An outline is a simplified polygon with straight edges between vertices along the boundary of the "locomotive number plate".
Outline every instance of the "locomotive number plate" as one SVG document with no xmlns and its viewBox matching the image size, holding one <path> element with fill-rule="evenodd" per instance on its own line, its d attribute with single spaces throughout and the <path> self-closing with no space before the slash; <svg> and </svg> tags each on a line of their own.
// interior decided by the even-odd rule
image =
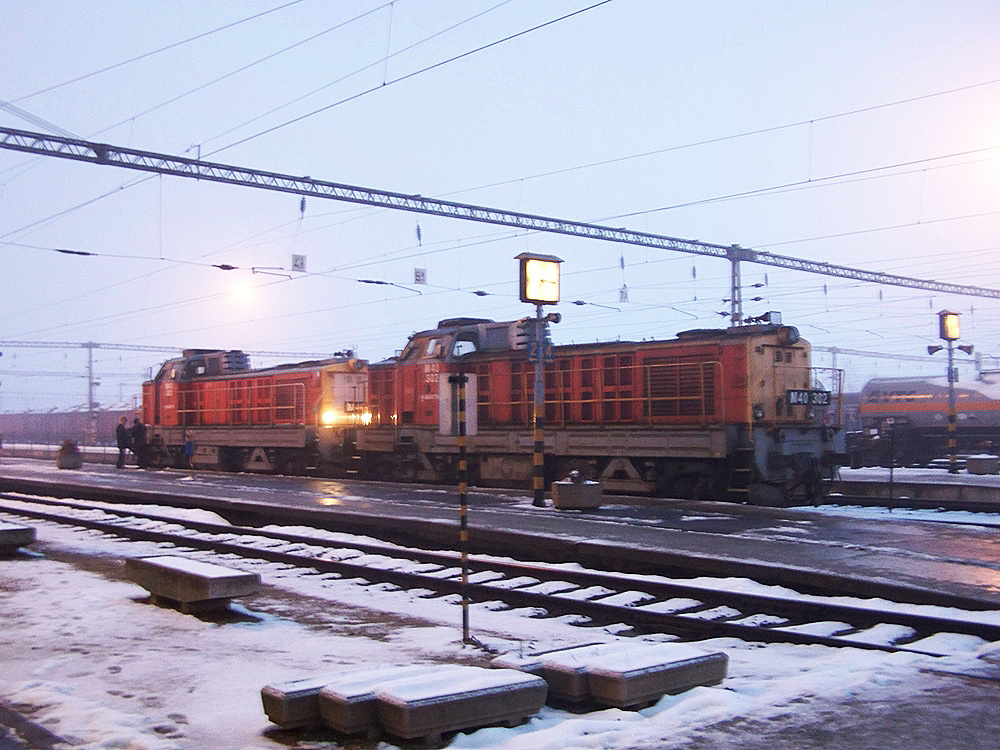
<svg viewBox="0 0 1000 750">
<path fill-rule="evenodd" d="M 831 392 L 823 390 L 797 390 L 789 389 L 786 393 L 786 397 L 787 403 L 791 406 L 797 405 L 826 406 L 830 404 L 831 398 Z"/>
</svg>

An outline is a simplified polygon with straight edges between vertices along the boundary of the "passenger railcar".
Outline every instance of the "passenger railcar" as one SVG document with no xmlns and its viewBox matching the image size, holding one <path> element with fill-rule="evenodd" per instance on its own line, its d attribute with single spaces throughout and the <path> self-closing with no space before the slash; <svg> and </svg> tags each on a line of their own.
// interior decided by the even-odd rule
<svg viewBox="0 0 1000 750">
<path fill-rule="evenodd" d="M 794 494 L 814 499 L 846 454 L 840 419 L 840 373 L 830 373 L 833 392 L 820 386 L 808 343 L 791 326 L 761 325 L 685 332 L 672 340 L 555 346 L 545 367 L 545 480 L 558 480 L 574 469 L 612 490 L 698 498 L 725 496 L 754 502 L 781 503 Z M 458 457 L 458 375 L 465 375 L 466 435 L 470 481 L 486 484 L 530 483 L 533 471 L 532 413 L 534 364 L 528 361 L 519 323 L 462 318 L 441 321 L 436 329 L 416 333 L 398 358 L 369 366 L 369 408 L 372 423 L 357 433 L 360 465 L 373 476 L 401 479 L 445 480 L 456 476 Z"/>
<path fill-rule="evenodd" d="M 949 388 L 947 377 L 873 378 L 862 388 L 859 409 L 862 429 L 852 447 L 852 463 L 860 465 L 924 465 L 948 455 Z M 955 383 L 956 421 L 955 439 L 957 451 L 962 453 L 997 452 L 1000 448 L 1000 383 L 991 382 L 988 375 L 980 379 Z"/>
<path fill-rule="evenodd" d="M 188 465 L 229 470 L 274 471 L 297 473 L 314 468 L 329 473 L 343 471 L 354 455 L 354 436 L 357 426 L 366 422 L 367 394 L 365 363 L 350 356 L 251 370 L 246 356 L 241 351 L 185 350 L 182 357 L 165 362 L 154 379 L 143 384 L 143 421 L 148 426 L 150 442 L 159 461 L 176 466 Z"/>
</svg>

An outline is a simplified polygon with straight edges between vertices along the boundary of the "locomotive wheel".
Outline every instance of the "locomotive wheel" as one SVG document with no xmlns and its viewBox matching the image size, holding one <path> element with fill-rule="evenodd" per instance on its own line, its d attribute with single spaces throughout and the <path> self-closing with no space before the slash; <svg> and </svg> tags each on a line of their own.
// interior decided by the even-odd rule
<svg viewBox="0 0 1000 750">
<path fill-rule="evenodd" d="M 700 473 L 693 473 L 678 476 L 674 478 L 669 491 L 669 496 L 680 499 L 693 500 L 711 500 L 711 493 L 714 483 L 710 476 Z"/>
</svg>

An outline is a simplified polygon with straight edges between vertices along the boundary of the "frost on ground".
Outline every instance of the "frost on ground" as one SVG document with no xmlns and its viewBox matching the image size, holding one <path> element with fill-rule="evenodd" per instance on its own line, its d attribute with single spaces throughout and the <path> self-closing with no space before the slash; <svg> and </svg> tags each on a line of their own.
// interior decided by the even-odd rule
<svg viewBox="0 0 1000 750">
<path fill-rule="evenodd" d="M 270 564 L 253 564 L 266 584 L 261 594 L 245 600 L 229 615 L 201 618 L 150 605 L 142 588 L 123 580 L 121 557 L 164 553 L 159 545 L 116 541 L 102 535 L 40 524 L 36 552 L 0 562 L 0 699 L 77 747 L 146 750 L 182 748 L 340 748 L 335 735 L 276 731 L 261 711 L 260 690 L 264 685 L 346 668 L 409 663 L 487 663 L 491 655 L 461 644 L 460 609 L 454 598 L 424 598 L 389 587 L 360 585 L 326 575 L 304 575 Z M 992 667 L 991 656 L 1000 663 L 1000 645 L 941 635 L 935 644 L 947 657 L 808 646 L 751 644 L 727 638 L 702 643 L 705 649 L 729 654 L 729 677 L 719 686 L 691 690 L 638 712 L 611 710 L 582 714 L 548 708 L 522 727 L 486 729 L 447 737 L 454 748 L 768 748 L 906 748 L 994 748 L 1000 727 L 1000 685 L 995 681 L 946 673 Z M 523 652 L 617 639 L 617 628 L 579 628 L 572 619 L 531 619 L 524 614 L 478 604 L 470 609 L 474 636 L 497 650 Z M 352 741 L 357 748 L 376 744 Z"/>
</svg>

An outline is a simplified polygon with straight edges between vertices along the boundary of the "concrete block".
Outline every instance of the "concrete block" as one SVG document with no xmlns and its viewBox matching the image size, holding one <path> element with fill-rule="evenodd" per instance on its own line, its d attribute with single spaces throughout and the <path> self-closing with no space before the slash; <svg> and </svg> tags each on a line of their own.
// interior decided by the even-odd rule
<svg viewBox="0 0 1000 750">
<path fill-rule="evenodd" d="M 36 539 L 36 530 L 32 527 L 24 526 L 16 524 L 0 522 L 0 554 L 12 554 L 19 548 L 32 544 Z"/>
<path fill-rule="evenodd" d="M 685 644 L 618 641 L 609 643 L 559 650 L 532 657 L 516 657 L 522 667 L 546 679 L 551 697 L 574 703 L 589 701 L 622 708 L 644 704 L 658 699 L 663 695 L 681 692 L 695 686 L 716 684 L 725 678 L 728 662 L 726 655 L 720 652 L 710 653 Z"/>
<path fill-rule="evenodd" d="M 526 654 L 510 653 L 494 657 L 490 662 L 490 668 L 498 668 L 513 669 L 534 674 L 540 676 L 543 659 L 550 654 L 563 652 L 569 650 L 566 646 L 542 651 L 537 651 Z M 570 647 L 574 649 L 590 647 L 600 645 L 599 643 L 588 643 Z"/>
<path fill-rule="evenodd" d="M 602 486 L 600 482 L 586 481 L 579 482 L 569 481 L 558 481 L 551 484 L 553 506 L 558 509 L 595 509 L 600 507 L 602 498 Z"/>
<path fill-rule="evenodd" d="M 627 648 L 629 644 L 622 642 L 612 642 L 560 650 L 543 655 L 537 674 L 546 681 L 550 697 L 569 702 L 583 702 L 590 698 L 587 670 L 589 665 L 596 660 L 614 655 Z"/>
<path fill-rule="evenodd" d="M 82 453 L 60 450 L 57 455 L 57 468 L 62 469 L 80 469 L 83 464 L 83 458 Z"/>
<path fill-rule="evenodd" d="M 127 577 L 150 592 L 156 602 L 164 604 L 179 603 L 182 612 L 187 613 L 225 609 L 233 597 L 255 594 L 260 586 L 260 575 L 249 573 L 213 564 L 176 556 L 158 556 L 146 558 L 130 558 L 125 561 L 125 569 Z"/>
<path fill-rule="evenodd" d="M 344 671 L 268 685 L 261 689 L 261 698 L 264 711 L 270 721 L 283 728 L 313 726 L 319 726 L 322 722 L 319 704 L 319 693 L 324 686 L 344 677 Z"/>
<path fill-rule="evenodd" d="M 406 739 L 423 738 L 430 743 L 440 741 L 441 733 L 496 724 L 514 726 L 538 712 L 546 701 L 546 686 L 543 680 L 535 676 L 514 670 L 456 666 L 433 675 L 393 681 L 376 691 L 378 717 L 383 728 L 393 735 Z"/>
<path fill-rule="evenodd" d="M 366 733 L 371 734 L 379 729 L 375 691 L 395 680 L 426 675 L 450 669 L 452 665 L 425 665 L 388 666 L 342 674 L 326 684 L 318 691 L 317 706 L 323 725 L 345 734 Z"/>
<path fill-rule="evenodd" d="M 680 693 L 697 686 L 719 684 L 727 674 L 728 657 L 722 652 L 707 653 L 683 644 L 665 643 L 651 645 L 606 656 L 587 665 L 588 687 L 593 700 L 599 704 L 621 708 L 641 706 L 657 701 L 664 695 Z"/>
<path fill-rule="evenodd" d="M 968 473 L 976 475 L 994 475 L 1000 473 L 1000 457 L 987 455 L 969 456 L 966 460 L 966 468 Z"/>
</svg>

